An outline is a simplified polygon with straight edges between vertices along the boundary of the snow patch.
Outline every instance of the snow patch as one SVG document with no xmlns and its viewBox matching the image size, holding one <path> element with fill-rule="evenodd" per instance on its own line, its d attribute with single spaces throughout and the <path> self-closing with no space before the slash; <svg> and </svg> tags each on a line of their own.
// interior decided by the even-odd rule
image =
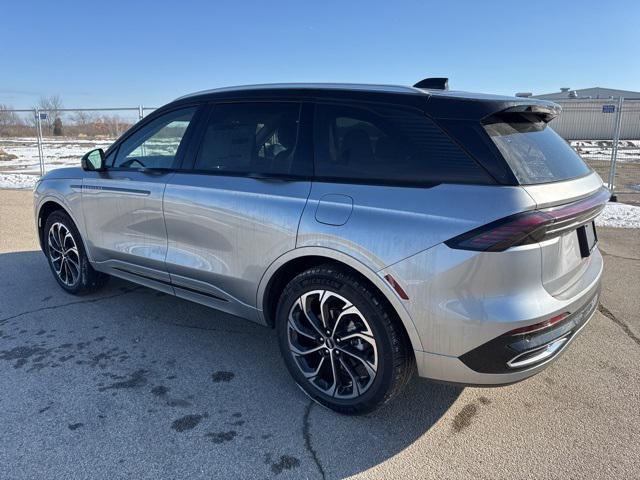
<svg viewBox="0 0 640 480">
<path fill-rule="evenodd" d="M 601 214 L 596 219 L 596 225 L 600 227 L 627 228 L 640 228 L 640 207 L 621 203 L 608 203 Z"/>
<path fill-rule="evenodd" d="M 43 144 L 45 172 L 58 168 L 79 166 L 81 157 L 87 152 L 95 148 L 107 149 L 113 141 L 112 139 L 89 140 L 70 138 L 62 139 L 46 139 Z M 24 137 L 25 138 L 0 139 L 0 147 L 7 153 L 15 155 L 17 159 L 0 161 L 0 174 L 40 174 L 40 163 L 36 138 Z"/>
<path fill-rule="evenodd" d="M 39 177 L 38 175 L 33 175 L 21 173 L 16 173 L 8 174 L 0 172 L 0 189 L 33 189 Z"/>
</svg>

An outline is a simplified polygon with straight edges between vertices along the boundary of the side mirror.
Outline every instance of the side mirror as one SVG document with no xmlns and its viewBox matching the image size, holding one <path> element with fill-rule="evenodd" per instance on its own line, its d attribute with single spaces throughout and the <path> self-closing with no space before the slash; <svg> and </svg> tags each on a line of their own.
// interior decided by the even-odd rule
<svg viewBox="0 0 640 480">
<path fill-rule="evenodd" d="M 105 163 L 104 165 L 105 155 L 103 149 L 99 148 L 90 151 L 83 156 L 81 160 L 81 166 L 83 170 L 88 171 L 101 171 L 105 169 Z"/>
</svg>

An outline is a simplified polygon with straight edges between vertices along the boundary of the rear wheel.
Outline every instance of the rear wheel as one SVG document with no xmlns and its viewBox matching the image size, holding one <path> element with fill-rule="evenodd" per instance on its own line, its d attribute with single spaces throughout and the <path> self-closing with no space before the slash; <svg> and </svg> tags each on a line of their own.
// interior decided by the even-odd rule
<svg viewBox="0 0 640 480">
<path fill-rule="evenodd" d="M 350 272 L 334 265 L 328 264 L 310 269 L 298 275 L 288 284 L 279 301 L 276 316 L 279 343 L 286 365 L 297 383 L 311 398 L 325 406 L 341 413 L 358 414 L 369 412 L 392 398 L 402 390 L 413 372 L 414 361 L 404 332 L 393 314 L 375 291 Z"/>
<path fill-rule="evenodd" d="M 93 269 L 88 260 L 79 232 L 70 217 L 64 211 L 54 211 L 47 219 L 45 225 L 43 246 L 51 269 L 58 284 L 67 292 L 73 294 L 80 294 L 103 286 L 110 277 Z"/>
</svg>

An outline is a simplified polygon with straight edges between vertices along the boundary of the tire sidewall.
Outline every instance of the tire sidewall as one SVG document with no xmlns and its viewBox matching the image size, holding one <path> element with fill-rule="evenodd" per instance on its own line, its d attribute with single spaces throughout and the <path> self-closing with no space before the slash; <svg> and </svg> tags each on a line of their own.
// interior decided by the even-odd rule
<svg viewBox="0 0 640 480">
<path fill-rule="evenodd" d="M 381 317 L 385 314 L 383 304 L 373 301 L 362 291 L 365 287 L 339 275 L 329 273 L 323 269 L 312 269 L 294 278 L 283 292 L 276 311 L 276 327 L 280 349 L 286 365 L 297 384 L 314 400 L 325 406 L 343 413 L 365 413 L 373 409 L 383 400 L 393 381 L 393 347 Z M 341 399 L 330 397 L 313 386 L 304 376 L 297 365 L 289 349 L 288 340 L 288 314 L 294 303 L 303 293 L 318 289 L 329 290 L 347 299 L 358 308 L 366 319 L 374 335 L 378 352 L 378 369 L 373 383 L 364 394 L 354 399 Z"/>
</svg>

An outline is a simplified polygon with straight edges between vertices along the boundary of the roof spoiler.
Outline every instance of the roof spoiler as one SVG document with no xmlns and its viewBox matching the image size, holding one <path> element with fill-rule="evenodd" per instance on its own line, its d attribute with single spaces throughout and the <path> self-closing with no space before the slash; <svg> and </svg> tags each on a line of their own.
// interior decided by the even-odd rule
<svg viewBox="0 0 640 480">
<path fill-rule="evenodd" d="M 448 82 L 448 78 L 440 77 L 435 77 L 431 78 L 426 78 L 420 81 L 413 85 L 413 87 L 423 89 L 449 90 Z"/>
<path fill-rule="evenodd" d="M 527 113 L 535 115 L 547 124 L 561 113 L 561 106 L 557 104 L 553 104 L 549 103 L 544 105 L 536 104 L 524 104 L 512 106 L 494 113 L 490 116 L 499 116 L 506 113 Z"/>
</svg>

